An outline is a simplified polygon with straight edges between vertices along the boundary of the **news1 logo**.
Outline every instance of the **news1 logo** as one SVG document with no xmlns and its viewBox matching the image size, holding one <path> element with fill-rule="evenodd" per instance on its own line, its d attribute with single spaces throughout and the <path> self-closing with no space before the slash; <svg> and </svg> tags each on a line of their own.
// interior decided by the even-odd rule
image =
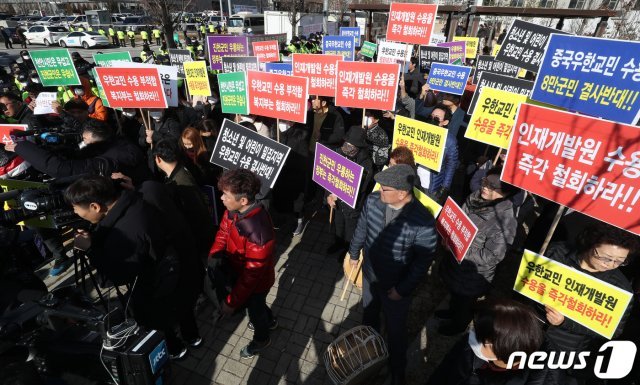
<svg viewBox="0 0 640 385">
<path fill-rule="evenodd" d="M 594 368 L 594 374 L 601 379 L 620 379 L 625 377 L 631 372 L 637 351 L 636 345 L 631 341 L 608 341 L 600 348 L 596 357 Z M 519 363 L 532 370 L 548 368 L 551 369 L 574 369 L 576 370 L 585 369 L 587 365 L 587 358 L 593 353 L 588 351 L 580 352 L 557 352 L 553 351 L 549 352 L 540 351 L 532 353 L 528 357 L 525 352 L 516 352 L 512 353 L 507 364 L 507 369 L 512 369 L 515 363 Z"/>
</svg>

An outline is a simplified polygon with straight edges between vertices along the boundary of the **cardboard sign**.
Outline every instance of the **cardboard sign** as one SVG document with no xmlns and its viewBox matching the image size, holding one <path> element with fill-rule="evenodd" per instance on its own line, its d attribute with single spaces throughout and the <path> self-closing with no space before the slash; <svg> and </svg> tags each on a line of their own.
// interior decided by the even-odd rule
<svg viewBox="0 0 640 385">
<path fill-rule="evenodd" d="M 239 168 L 248 169 L 256 174 L 263 183 L 273 188 L 289 153 L 290 148 L 241 125 L 225 119 L 222 126 L 211 157 L 210 162 L 218 165 L 226 169 L 235 169 Z"/>
<path fill-rule="evenodd" d="M 104 90 L 111 108 L 167 108 L 167 102 L 162 82 L 157 68 L 127 68 L 105 67 L 95 67 L 96 73 Z"/>
<path fill-rule="evenodd" d="M 17 130 L 21 131 L 25 131 L 28 129 L 28 125 L 14 124 L 0 124 L 0 135 L 1 143 L 6 145 L 9 144 L 13 144 L 16 140 L 15 136 L 10 133 Z"/>
<path fill-rule="evenodd" d="M 474 93 L 468 109 L 468 114 L 472 115 L 475 110 L 475 106 L 479 95 L 484 87 L 489 87 L 497 90 L 501 90 L 521 95 L 529 96 L 530 93 L 533 87 L 533 82 L 518 79 L 488 72 L 483 72 L 480 76 L 477 85 L 475 93 Z"/>
<path fill-rule="evenodd" d="M 33 111 L 33 114 L 36 115 L 53 114 L 58 113 L 52 108 L 52 103 L 57 100 L 57 92 L 41 92 L 36 99 L 36 106 Z"/>
<path fill-rule="evenodd" d="M 447 246 L 458 263 L 462 262 L 478 231 L 477 227 L 457 204 L 449 196 L 436 222 L 436 229 L 446 242 Z"/>
<path fill-rule="evenodd" d="M 309 95 L 329 96 L 333 97 L 335 94 L 336 84 L 337 62 L 342 60 L 342 56 L 334 55 L 298 54 L 293 54 L 293 75 L 308 78 L 309 80 Z"/>
<path fill-rule="evenodd" d="M 518 75 L 519 69 L 518 67 L 511 65 L 507 63 L 495 60 L 495 57 L 486 55 L 479 55 L 475 64 L 476 69 L 475 70 L 473 78 L 473 84 L 477 84 L 480 76 L 485 72 L 489 72 L 498 74 L 506 76 L 515 77 Z"/>
<path fill-rule="evenodd" d="M 308 79 L 306 78 L 254 71 L 248 71 L 248 92 L 249 108 L 252 114 L 302 123 L 306 123 L 307 110 L 308 104 Z"/>
<path fill-rule="evenodd" d="M 186 50 L 178 49 L 168 49 L 171 66 L 178 68 L 178 77 L 183 79 L 186 78 L 185 72 L 184 70 L 183 63 L 193 61 L 190 51 Z"/>
<path fill-rule="evenodd" d="M 521 103 L 525 103 L 527 99 L 527 95 L 520 95 L 487 87 L 483 87 L 479 97 L 479 102 L 471 118 L 465 133 L 465 137 L 471 139 L 505 149 L 509 148 L 509 141 L 518 108 Z"/>
<path fill-rule="evenodd" d="M 234 114 L 249 114 L 248 102 L 247 97 L 246 76 L 246 72 L 237 72 L 235 73 L 221 73 L 217 75 L 219 88 L 219 92 L 222 110 L 223 113 Z"/>
<path fill-rule="evenodd" d="M 448 42 L 437 44 L 437 47 L 449 48 L 449 52 L 450 52 L 449 56 L 450 64 L 455 62 L 458 60 L 464 61 L 466 54 L 466 41 L 456 41 L 454 42 Z"/>
<path fill-rule="evenodd" d="M 551 37 L 531 95 L 532 99 L 589 115 L 631 124 L 635 123 L 640 115 L 640 62 L 637 57 L 640 52 L 640 42 L 560 35 L 553 34 Z"/>
<path fill-rule="evenodd" d="M 81 83 L 68 49 L 49 49 L 45 50 L 29 50 L 30 55 L 41 82 L 44 87 L 55 86 L 61 86 L 80 85 Z"/>
<path fill-rule="evenodd" d="M 352 62 L 338 61 L 338 75 L 335 99 L 335 105 L 345 107 L 387 110 L 395 110 L 400 68 L 399 64 L 363 62 Z"/>
<path fill-rule="evenodd" d="M 94 54 L 93 57 L 94 61 L 97 66 L 106 67 L 112 67 L 119 62 L 132 62 L 131 54 L 127 51 L 122 52 L 116 52 L 101 54 Z"/>
<path fill-rule="evenodd" d="M 257 57 L 260 63 L 276 62 L 280 60 L 279 42 L 275 40 L 270 41 L 252 42 L 253 55 Z"/>
<path fill-rule="evenodd" d="M 265 72 L 278 74 L 285 75 L 293 75 L 293 70 L 291 61 L 287 63 L 266 63 L 265 66 Z"/>
<path fill-rule="evenodd" d="M 342 56 L 344 61 L 353 61 L 355 56 L 355 39 L 351 36 L 323 36 L 322 43 L 322 53 L 330 55 L 338 55 Z"/>
<path fill-rule="evenodd" d="M 479 38 L 477 37 L 469 37 L 455 36 L 453 41 L 456 42 L 462 42 L 462 41 L 466 43 L 465 56 L 466 59 L 475 59 L 478 52 Z"/>
<path fill-rule="evenodd" d="M 373 58 L 375 55 L 377 51 L 377 44 L 371 42 L 365 41 L 362 46 L 360 52 L 362 56 L 369 58 Z"/>
<path fill-rule="evenodd" d="M 386 34 L 386 40 L 412 44 L 425 45 L 430 44 L 431 38 L 435 24 L 438 6 L 434 4 L 400 3 L 391 3 L 390 8 Z"/>
<path fill-rule="evenodd" d="M 378 63 L 397 63 L 402 64 L 410 60 L 413 50 L 413 46 L 411 45 L 397 43 L 393 42 L 385 41 L 380 43 L 378 51 L 377 60 Z"/>
<path fill-rule="evenodd" d="M 431 89 L 444 92 L 460 95 L 464 93 L 468 78 L 471 71 L 471 67 L 460 66 L 438 63 L 433 63 L 428 78 L 428 83 Z"/>
<path fill-rule="evenodd" d="M 533 23 L 527 22 L 516 18 L 511 25 L 497 54 L 496 59 L 533 72 L 538 72 L 540 66 L 544 55 L 546 46 L 551 34 L 567 34 L 559 30 L 546 27 Z"/>
<path fill-rule="evenodd" d="M 501 179 L 504 181 L 598 219 L 636 234 L 640 235 L 639 205 L 640 193 L 640 130 L 636 127 L 521 103 Z"/>
<path fill-rule="evenodd" d="M 249 52 L 249 46 L 246 36 L 216 35 L 207 35 L 207 45 L 210 61 L 210 68 L 213 70 L 222 70 L 222 57 L 227 56 L 248 56 Z"/>
<path fill-rule="evenodd" d="M 556 310 L 565 316 L 608 339 L 612 338 L 629 304 L 633 298 L 633 294 L 578 270 L 526 249 L 522 257 L 513 289 L 517 292 L 541 304 L 546 305 Z"/>
<path fill-rule="evenodd" d="M 235 72 L 239 72 L 258 71 L 259 69 L 258 58 L 255 56 L 223 56 L 222 59 L 222 70 L 224 73 Z"/>
<path fill-rule="evenodd" d="M 342 36 L 350 36 L 354 37 L 356 47 L 359 47 L 361 44 L 361 32 L 360 27 L 340 27 L 339 31 L 339 35 Z"/>
<path fill-rule="evenodd" d="M 413 153 L 416 163 L 417 163 L 437 172 L 441 169 L 448 130 L 444 128 L 397 115 L 394 124 L 394 132 L 393 136 L 392 149 L 401 146 L 409 148 Z"/>
<path fill-rule="evenodd" d="M 205 61 L 195 61 L 191 62 L 183 62 L 183 66 L 184 70 L 189 94 L 193 96 L 211 96 L 211 93 L 208 75 Z"/>
<path fill-rule="evenodd" d="M 426 73 L 433 62 L 437 63 L 450 64 L 450 49 L 446 47 L 420 46 L 420 72 Z"/>
<path fill-rule="evenodd" d="M 350 207 L 355 208 L 360 187 L 360 183 L 363 175 L 363 167 L 341 155 L 316 142 L 312 180 L 329 192 L 336 195 L 339 199 L 348 204 Z"/>
</svg>

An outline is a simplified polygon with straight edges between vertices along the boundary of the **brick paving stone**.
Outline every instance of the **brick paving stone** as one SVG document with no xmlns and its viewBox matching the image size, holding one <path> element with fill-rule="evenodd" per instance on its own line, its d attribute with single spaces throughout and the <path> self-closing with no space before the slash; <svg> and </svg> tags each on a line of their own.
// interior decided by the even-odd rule
<svg viewBox="0 0 640 385">
<path fill-rule="evenodd" d="M 217 383 L 225 385 L 240 385 L 242 382 L 242 378 L 236 376 L 226 371 L 223 371 L 217 376 L 216 381 Z"/>
<path fill-rule="evenodd" d="M 272 373 L 274 369 L 276 366 L 276 361 L 271 360 L 266 358 L 265 355 L 261 354 L 258 358 L 258 359 L 254 365 L 254 369 L 255 368 L 264 372 L 268 373 Z"/>
<path fill-rule="evenodd" d="M 327 304 L 321 314 L 320 318 L 325 321 L 330 322 L 335 308 L 335 305 L 329 304 Z"/>
<path fill-rule="evenodd" d="M 280 376 L 281 376 L 287 373 L 287 370 L 289 366 L 293 360 L 293 356 L 292 355 L 287 353 L 284 353 L 280 355 L 280 357 L 273 371 L 273 374 Z"/>
<path fill-rule="evenodd" d="M 188 378 L 186 382 L 186 384 L 191 385 L 208 385 L 211 383 L 211 379 L 201 376 L 195 373 L 192 373 Z"/>
</svg>

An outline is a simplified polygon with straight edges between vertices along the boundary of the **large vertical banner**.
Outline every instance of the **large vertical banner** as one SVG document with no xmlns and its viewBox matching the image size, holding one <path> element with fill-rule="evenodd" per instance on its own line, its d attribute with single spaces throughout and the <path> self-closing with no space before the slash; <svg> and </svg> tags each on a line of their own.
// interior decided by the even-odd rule
<svg viewBox="0 0 640 385">
<path fill-rule="evenodd" d="M 341 155 L 318 143 L 316 143 L 312 180 L 331 193 L 335 194 L 338 198 L 353 208 L 355 208 L 360 187 L 360 183 L 363 175 L 363 167 Z"/>
<path fill-rule="evenodd" d="M 47 87 L 52 86 L 58 86 L 81 85 L 80 80 L 68 49 L 49 49 L 45 50 L 30 50 L 29 53 L 35 68 L 41 81 L 43 86 Z"/>
<path fill-rule="evenodd" d="M 292 63 L 294 76 L 304 77 L 309 79 L 309 94 L 320 96 L 334 96 L 336 87 L 337 62 L 342 60 L 342 56 L 336 55 L 293 54 L 293 59 Z"/>
<path fill-rule="evenodd" d="M 252 114 L 302 123 L 306 123 L 308 101 L 308 79 L 300 77 L 253 71 L 247 73 L 249 108 Z"/>
<path fill-rule="evenodd" d="M 209 35 L 207 38 L 207 45 L 210 62 L 210 68 L 213 70 L 222 70 L 222 56 L 247 56 L 249 53 L 249 46 L 246 36 L 214 35 Z"/>
<path fill-rule="evenodd" d="M 637 127 L 527 104 L 521 104 L 514 128 L 501 179 L 535 194 L 636 234 L 640 235 L 640 203 L 640 131 Z"/>
<path fill-rule="evenodd" d="M 345 107 L 374 109 L 387 110 L 395 110 L 400 68 L 400 64 L 389 64 L 365 62 L 354 62 L 338 61 L 338 74 L 335 98 L 335 105 Z"/>
<path fill-rule="evenodd" d="M 438 6 L 434 4 L 402 3 L 391 3 L 390 8 L 386 34 L 386 40 L 412 44 L 425 45 L 429 45 L 435 24 Z"/>
</svg>

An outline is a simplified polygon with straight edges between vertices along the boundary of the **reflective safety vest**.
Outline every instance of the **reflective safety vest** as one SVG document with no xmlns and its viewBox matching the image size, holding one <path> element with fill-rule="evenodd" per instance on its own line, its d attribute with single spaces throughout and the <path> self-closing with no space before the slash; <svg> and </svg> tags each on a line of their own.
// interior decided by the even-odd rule
<svg viewBox="0 0 640 385">
<path fill-rule="evenodd" d="M 70 26 L 69 29 L 70 32 L 74 32 L 75 31 L 74 27 Z"/>
<path fill-rule="evenodd" d="M 214 33 L 215 31 L 215 26 L 213 24 L 209 24 L 208 26 L 209 30 L 210 33 Z"/>
<path fill-rule="evenodd" d="M 144 30 L 142 30 L 140 34 L 141 34 L 141 38 L 144 40 L 147 40 L 148 38 L 148 32 Z"/>
<path fill-rule="evenodd" d="M 87 30 L 89 32 L 93 32 L 93 28 L 92 27 L 88 27 Z"/>
<path fill-rule="evenodd" d="M 84 28 L 83 27 L 79 27 L 77 30 L 77 31 L 82 32 L 84 31 Z"/>
<path fill-rule="evenodd" d="M 152 32 L 155 39 L 160 38 L 161 34 L 161 31 L 158 29 L 154 29 Z"/>
<path fill-rule="evenodd" d="M 113 28 L 109 28 L 108 31 L 109 32 L 109 36 L 113 37 L 115 34 L 115 30 Z"/>
<path fill-rule="evenodd" d="M 127 36 L 131 39 L 135 39 L 135 32 L 130 30 L 131 31 L 127 31 Z"/>
<path fill-rule="evenodd" d="M 98 33 L 104 36 L 106 34 L 104 29 L 100 28 L 98 31 Z"/>
<path fill-rule="evenodd" d="M 200 30 L 202 34 L 206 33 L 206 29 L 205 25 L 200 25 Z"/>
<path fill-rule="evenodd" d="M 160 55 L 168 55 L 168 51 L 162 50 L 163 49 L 158 49 L 159 56 Z"/>
<path fill-rule="evenodd" d="M 125 35 L 123 31 L 119 30 L 118 32 L 117 30 L 117 35 L 119 40 L 123 40 L 125 39 Z"/>
</svg>

